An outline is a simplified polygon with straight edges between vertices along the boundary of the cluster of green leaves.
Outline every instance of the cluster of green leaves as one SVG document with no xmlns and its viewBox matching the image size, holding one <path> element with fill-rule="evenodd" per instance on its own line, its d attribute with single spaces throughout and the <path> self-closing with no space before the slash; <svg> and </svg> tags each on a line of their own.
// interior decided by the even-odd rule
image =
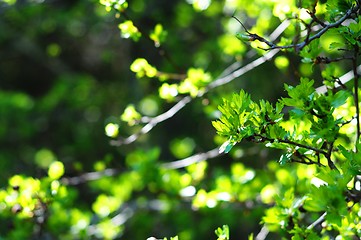
<svg viewBox="0 0 361 240">
<path fill-rule="evenodd" d="M 204 72 L 204 70 L 200 68 L 189 68 L 186 74 L 182 75 L 178 75 L 170 73 L 161 72 L 156 68 L 148 63 L 146 59 L 142 58 L 138 58 L 131 64 L 130 69 L 135 73 L 138 78 L 146 77 L 151 78 L 158 78 L 160 82 L 163 82 L 159 89 L 159 96 L 163 99 L 170 101 L 175 101 L 176 97 L 182 94 L 188 94 L 192 96 L 192 97 L 196 97 L 200 92 L 204 91 L 204 87 L 211 81 L 211 77 L 209 73 Z M 178 83 L 169 83 L 166 81 L 174 81 L 175 79 L 182 82 Z"/>
<path fill-rule="evenodd" d="M 222 114 L 219 120 L 212 122 L 218 134 L 225 137 L 227 141 L 221 146 L 220 151 L 230 152 L 234 145 L 244 140 L 260 143 L 264 143 L 266 147 L 281 149 L 283 153 L 280 158 L 280 163 L 294 162 L 303 164 L 316 166 L 316 174 L 309 176 L 306 182 L 302 181 L 291 187 L 283 188 L 282 193 L 275 197 L 275 206 L 268 209 L 263 220 L 269 230 L 279 232 L 281 228 L 285 234 L 295 239 L 327 239 L 334 234 L 341 238 L 346 238 L 360 236 L 359 217 L 356 213 L 360 206 L 358 180 L 360 161 L 360 154 L 358 149 L 359 141 L 359 113 L 357 109 L 359 103 L 358 92 L 358 75 L 354 70 L 355 85 L 346 86 L 342 89 L 336 89 L 337 77 L 334 65 L 325 65 L 325 70 L 321 73 L 328 88 L 326 92 L 318 93 L 314 87 L 314 81 L 307 78 L 301 78 L 299 84 L 295 87 L 285 84 L 284 88 L 289 96 L 278 100 L 275 107 L 266 101 L 262 100 L 257 103 L 251 100 L 249 95 L 242 90 L 239 94 L 234 94 L 232 98 L 224 99 L 219 109 Z M 335 28 L 330 31 L 340 33 L 344 42 L 331 42 L 329 49 L 319 48 L 324 37 L 308 42 L 310 35 L 305 38 L 305 46 L 299 54 L 302 58 L 304 63 L 318 64 L 323 63 L 329 64 L 333 62 L 332 58 L 321 56 L 331 50 L 342 56 L 342 51 L 353 51 L 351 59 L 353 63 L 351 70 L 357 68 L 359 36 L 359 18 L 355 15 L 347 26 L 339 26 L 335 24 Z M 332 10 L 326 18 L 336 21 L 343 15 L 352 11 L 359 12 L 359 3 L 344 1 L 332 1 L 327 3 L 327 8 Z M 348 61 L 348 57 L 340 57 L 335 61 Z M 323 215 L 315 221 L 314 212 Z M 322 223 L 322 230 L 318 230 L 317 225 Z M 315 12 L 309 14 L 317 19 Z M 345 135 L 346 130 L 350 134 Z"/>
<path fill-rule="evenodd" d="M 10 218 L 11 222 L 18 231 L 10 231 L 5 235 L 2 236 L 9 239 L 28 238 L 33 234 L 32 228 L 34 224 L 43 225 L 46 221 L 50 221 L 56 216 L 51 216 L 47 220 L 47 213 L 52 211 L 52 207 L 48 208 L 48 205 L 52 202 L 57 202 L 70 201 L 69 196 L 68 189 L 62 185 L 59 179 L 64 175 L 64 164 L 58 161 L 55 161 L 50 164 L 48 171 L 48 176 L 41 179 L 37 179 L 32 177 L 28 177 L 23 175 L 14 175 L 9 180 L 7 188 L 0 191 L 1 213 L 5 223 L 9 223 Z"/>
<path fill-rule="evenodd" d="M 99 3 L 105 6 L 105 7 L 107 11 L 112 11 L 110 10 L 115 9 L 119 11 L 123 11 L 126 10 L 128 6 L 128 2 L 124 0 L 100 0 Z"/>
<path fill-rule="evenodd" d="M 276 139 L 280 136 L 281 140 L 286 134 L 278 123 L 283 118 L 282 109 L 284 104 L 278 103 L 275 109 L 268 101 L 261 100 L 259 104 L 253 102 L 248 94 L 241 90 L 240 94 L 234 94 L 231 100 L 224 99 L 222 105 L 219 106 L 219 109 L 222 114 L 220 120 L 213 122 L 213 125 L 221 136 L 224 136 L 228 139 L 222 147 L 220 151 L 230 152 L 232 146 L 244 139 L 248 139 L 258 141 L 264 141 L 258 138 L 267 137 L 272 139 Z"/>
<path fill-rule="evenodd" d="M 339 130 L 342 124 L 346 123 L 349 119 L 336 118 L 333 113 L 336 108 L 342 106 L 350 96 L 349 91 L 338 91 L 335 95 L 330 92 L 326 95 L 318 94 L 313 87 L 314 82 L 303 77 L 300 84 L 295 87 L 284 85 L 289 97 L 281 99 L 274 108 L 268 101 L 261 100 L 259 104 L 252 101 L 249 95 L 242 90 L 239 94 L 234 94 L 231 99 L 224 99 L 219 109 L 222 114 L 221 118 L 213 123 L 219 135 L 226 137 L 227 141 L 222 146 L 220 151 L 229 152 L 234 145 L 244 139 L 256 142 L 267 142 L 266 146 L 286 150 L 289 153 L 280 158 L 282 164 L 301 153 L 304 154 L 317 156 L 321 153 L 326 154 L 322 149 L 325 144 L 334 143 L 339 134 Z M 290 121 L 286 121 L 283 116 L 284 106 L 292 107 L 292 111 L 289 111 Z"/>
<path fill-rule="evenodd" d="M 227 225 L 223 225 L 222 228 L 218 228 L 215 232 L 218 237 L 218 239 L 216 240 L 227 240 L 231 239 L 229 237 L 229 229 Z"/>
</svg>

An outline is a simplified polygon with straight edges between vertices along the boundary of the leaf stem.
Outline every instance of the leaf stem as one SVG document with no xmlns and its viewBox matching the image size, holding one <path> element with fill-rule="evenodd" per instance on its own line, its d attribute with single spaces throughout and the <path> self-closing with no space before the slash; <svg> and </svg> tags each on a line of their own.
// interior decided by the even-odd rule
<svg viewBox="0 0 361 240">
<path fill-rule="evenodd" d="M 337 168 L 331 159 L 331 155 L 333 148 L 333 143 L 331 143 L 327 151 L 327 152 L 321 149 L 317 148 L 307 145 L 300 143 L 295 142 L 288 139 L 274 139 L 270 138 L 257 134 L 253 136 L 261 138 L 260 139 L 260 142 L 268 141 L 269 142 L 273 142 L 278 141 L 276 142 L 284 143 L 299 147 L 306 149 L 312 150 L 318 154 L 320 154 L 324 155 L 327 160 L 328 166 L 329 168 L 333 170 L 337 170 Z M 316 162 L 296 161 L 294 162 L 296 162 L 308 164 L 314 164 L 323 165 L 321 164 Z"/>
<path fill-rule="evenodd" d="M 258 137 L 262 138 L 262 139 L 270 142 L 274 142 L 277 141 L 281 143 L 286 143 L 291 145 L 300 147 L 306 149 L 312 150 L 316 152 L 324 155 L 327 156 L 327 152 L 321 149 L 317 148 L 307 145 L 299 143 L 286 139 L 273 139 L 260 135 L 256 137 Z"/>
<path fill-rule="evenodd" d="M 324 221 L 327 214 L 327 212 L 324 212 L 319 218 L 307 227 L 307 230 L 311 230 L 312 229 L 316 226 Z"/>
<path fill-rule="evenodd" d="M 356 144 L 359 140 L 360 136 L 360 118 L 359 99 L 358 90 L 359 86 L 358 81 L 359 78 L 357 77 L 359 76 L 357 70 L 357 59 L 359 52 L 359 48 L 357 44 L 354 47 L 354 56 L 352 60 L 353 69 L 354 79 L 354 99 L 356 110 L 357 131 L 357 135 Z"/>
</svg>

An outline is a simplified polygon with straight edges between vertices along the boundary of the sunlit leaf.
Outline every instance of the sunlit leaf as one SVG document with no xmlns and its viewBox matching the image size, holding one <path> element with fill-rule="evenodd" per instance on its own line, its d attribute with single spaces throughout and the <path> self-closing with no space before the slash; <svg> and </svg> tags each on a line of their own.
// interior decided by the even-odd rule
<svg viewBox="0 0 361 240">
<path fill-rule="evenodd" d="M 48 172 L 49 177 L 53 179 L 59 179 L 62 175 L 63 177 L 64 172 L 65 172 L 63 163 L 59 161 L 54 161 L 50 166 Z"/>
</svg>

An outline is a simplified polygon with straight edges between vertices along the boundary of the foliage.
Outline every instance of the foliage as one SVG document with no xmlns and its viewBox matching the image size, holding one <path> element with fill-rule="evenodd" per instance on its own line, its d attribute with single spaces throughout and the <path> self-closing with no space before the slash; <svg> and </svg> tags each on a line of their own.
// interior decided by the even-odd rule
<svg viewBox="0 0 361 240">
<path fill-rule="evenodd" d="M 218 228 L 215 232 L 218 237 L 218 240 L 228 240 L 229 238 L 229 229 L 227 225 L 223 225 L 223 227 L 222 228 Z"/>
<path fill-rule="evenodd" d="M 360 210 L 361 192 L 361 159 L 359 93 L 359 66 L 361 34 L 360 2 L 352 0 L 306 1 L 225 1 L 198 0 L 188 1 L 100 0 L 80 1 L 0 1 L 0 44 L 4 58 L 0 63 L 0 72 L 3 76 L 0 86 L 0 152 L 1 176 L 0 203 L 0 239 L 206 239 L 267 239 L 348 239 L 361 237 Z"/>
</svg>

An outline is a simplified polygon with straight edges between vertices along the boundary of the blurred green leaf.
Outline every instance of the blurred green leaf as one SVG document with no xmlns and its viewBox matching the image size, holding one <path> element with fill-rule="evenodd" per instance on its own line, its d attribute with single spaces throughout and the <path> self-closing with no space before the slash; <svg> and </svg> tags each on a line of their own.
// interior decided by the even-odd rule
<svg viewBox="0 0 361 240">
<path fill-rule="evenodd" d="M 227 240 L 231 239 L 229 237 L 229 227 L 227 225 L 223 225 L 221 229 L 220 227 L 215 230 L 216 235 L 218 236 L 217 240 Z"/>
<path fill-rule="evenodd" d="M 54 161 L 56 162 L 51 163 L 49 167 L 48 174 L 51 179 L 59 179 L 62 175 L 63 177 L 64 172 L 65 172 L 63 163 L 59 161 Z"/>
<path fill-rule="evenodd" d="M 162 25 L 161 24 L 157 24 L 154 29 L 152 33 L 148 36 L 154 41 L 155 46 L 158 47 L 163 43 L 165 42 L 167 35 L 167 31 L 164 30 Z"/>
<path fill-rule="evenodd" d="M 133 22 L 129 20 L 127 20 L 122 23 L 118 25 L 118 29 L 119 28 L 121 32 L 121 36 L 124 38 L 131 38 L 135 41 L 137 41 L 140 39 L 141 35 L 141 34 L 136 26 L 134 26 Z"/>
</svg>

